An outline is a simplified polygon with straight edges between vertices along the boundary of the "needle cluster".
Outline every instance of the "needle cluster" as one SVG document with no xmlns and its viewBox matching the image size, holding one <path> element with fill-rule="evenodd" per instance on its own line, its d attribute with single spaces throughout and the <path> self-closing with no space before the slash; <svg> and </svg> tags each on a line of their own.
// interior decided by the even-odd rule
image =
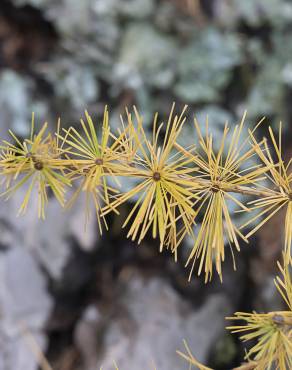
<svg viewBox="0 0 292 370">
<path fill-rule="evenodd" d="M 195 118 L 193 144 L 186 148 L 180 142 L 180 135 L 185 125 L 192 125 L 187 120 L 185 106 L 178 115 L 173 105 L 166 123 L 160 122 L 158 114 L 154 115 L 152 135 L 148 137 L 144 129 L 143 118 L 134 106 L 132 113 L 126 109 L 125 117 L 121 117 L 121 126 L 117 133 L 110 128 L 108 108 L 105 108 L 102 121 L 95 124 L 89 114 L 85 111 L 85 119 L 81 118 L 80 127 L 60 128 L 59 122 L 56 133 L 50 134 L 45 123 L 36 134 L 33 119 L 30 138 L 21 140 L 10 131 L 12 142 L 2 140 L 0 159 L 0 172 L 4 189 L 1 196 L 8 198 L 21 188 L 27 189 L 18 213 L 24 214 L 34 191 L 38 201 L 38 216 L 45 219 L 49 191 L 56 197 L 62 207 L 70 208 L 79 196 L 85 195 L 85 211 L 88 219 L 93 203 L 100 233 L 108 227 L 106 216 L 111 212 L 118 214 L 123 203 L 132 204 L 132 208 L 123 223 L 128 229 L 128 237 L 140 243 L 148 233 L 158 239 L 161 251 L 167 247 L 176 259 L 183 240 L 187 236 L 194 241 L 185 265 L 190 267 L 190 277 L 195 270 L 198 275 L 204 273 L 206 282 L 212 279 L 214 268 L 222 280 L 222 266 L 228 246 L 233 256 L 261 226 L 283 208 L 286 212 L 284 245 L 286 253 L 290 255 L 292 236 L 292 186 L 291 159 L 285 163 L 282 154 L 281 131 L 278 140 L 270 127 L 269 132 L 270 138 L 257 139 L 255 131 L 263 119 L 251 130 L 245 131 L 246 112 L 237 125 L 231 126 L 226 122 L 221 138 L 214 138 L 207 119 L 203 130 Z M 125 192 L 121 185 L 123 177 L 131 178 L 134 185 Z M 235 217 L 238 212 L 245 213 L 247 221 L 243 225 L 238 224 Z M 73 194 L 66 201 L 66 191 L 73 187 Z"/>
</svg>

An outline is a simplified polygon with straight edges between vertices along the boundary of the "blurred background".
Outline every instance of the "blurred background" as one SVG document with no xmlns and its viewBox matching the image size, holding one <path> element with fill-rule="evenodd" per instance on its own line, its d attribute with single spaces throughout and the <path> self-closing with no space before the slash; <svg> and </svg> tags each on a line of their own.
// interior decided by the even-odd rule
<svg viewBox="0 0 292 370">
<path fill-rule="evenodd" d="M 5 139 L 9 128 L 23 138 L 29 133 L 31 112 L 35 112 L 38 125 L 48 120 L 53 130 L 59 116 L 64 125 L 76 125 L 85 108 L 98 120 L 105 104 L 109 104 L 112 127 L 118 127 L 120 114 L 126 106 L 136 104 L 145 117 L 145 125 L 150 127 L 152 112 L 159 111 L 164 119 L 175 100 L 178 107 L 188 103 L 190 119 L 194 113 L 202 124 L 207 114 L 214 133 L 221 133 L 223 122 L 237 123 L 244 110 L 248 109 L 248 122 L 255 123 L 263 116 L 277 130 L 278 121 L 282 120 L 285 132 L 284 154 L 291 158 L 292 26 L 292 2 L 287 0 L 7 0 L 0 1 L 0 136 Z M 277 259 L 281 255 L 282 215 L 278 216 L 260 230 L 250 244 L 242 246 L 242 252 L 236 256 L 238 270 L 233 272 L 231 256 L 227 255 L 223 273 L 223 284 L 215 277 L 211 284 L 205 285 L 202 278 L 195 277 L 187 283 L 188 271 L 184 269 L 184 254 L 176 265 L 168 253 L 158 254 L 158 244 L 149 238 L 138 247 L 127 239 L 119 218 L 110 218 L 110 232 L 99 237 L 95 220 L 91 219 L 86 234 L 83 227 L 83 201 L 78 202 L 70 212 L 63 213 L 55 200 L 51 199 L 45 223 L 36 219 L 36 204 L 32 203 L 27 216 L 15 218 L 24 193 L 20 192 L 0 207 L 0 370 L 37 370 L 39 353 L 43 352 L 53 370 L 76 370 L 115 369 L 114 360 L 121 370 L 156 369 L 161 370 L 189 369 L 188 365 L 174 352 L 182 348 L 184 338 L 199 360 L 219 370 L 230 369 L 241 362 L 244 351 L 238 339 L 225 331 L 225 317 L 238 310 L 268 311 L 282 308 L 273 283 Z M 182 145 L 189 145 L 193 139 L 187 126 L 181 139 Z M 185 242 L 186 253 L 192 244 Z M 122 211 L 126 213 L 131 204 L 127 204 Z"/>
</svg>

